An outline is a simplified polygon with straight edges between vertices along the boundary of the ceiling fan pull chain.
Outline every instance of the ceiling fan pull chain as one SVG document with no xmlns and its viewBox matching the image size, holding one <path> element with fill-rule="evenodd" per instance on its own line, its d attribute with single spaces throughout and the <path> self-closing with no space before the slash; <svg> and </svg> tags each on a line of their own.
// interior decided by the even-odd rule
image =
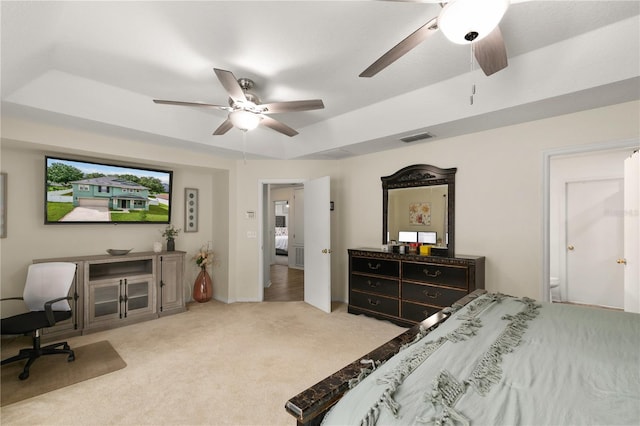
<svg viewBox="0 0 640 426">
<path fill-rule="evenodd" d="M 470 105 L 474 105 L 474 96 L 476 93 L 476 87 L 474 82 L 473 81 L 474 61 L 474 57 L 475 43 L 471 41 L 470 46 L 470 68 L 471 82 L 471 86 Z"/>
<path fill-rule="evenodd" d="M 246 164 L 246 136 L 247 130 L 241 130 L 242 132 L 243 138 L 243 148 L 242 146 L 243 152 L 243 161 L 245 166 Z"/>
<path fill-rule="evenodd" d="M 246 146 L 247 130 L 243 131 L 243 159 L 245 166 L 246 164 Z"/>
</svg>

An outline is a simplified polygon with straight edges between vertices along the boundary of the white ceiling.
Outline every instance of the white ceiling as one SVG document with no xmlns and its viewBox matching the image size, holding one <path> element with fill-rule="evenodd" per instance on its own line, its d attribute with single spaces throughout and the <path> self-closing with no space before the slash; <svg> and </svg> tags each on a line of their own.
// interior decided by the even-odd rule
<svg viewBox="0 0 640 426">
<path fill-rule="evenodd" d="M 533 1 L 511 5 L 500 25 L 511 65 L 490 77 L 471 67 L 469 47 L 451 44 L 439 32 L 371 79 L 358 78 L 359 73 L 390 48 L 440 12 L 439 4 L 383 1 L 235 1 L 52 2 L 1 1 L 1 88 L 3 117 L 21 117 L 113 135 L 237 158 L 244 152 L 255 158 L 340 158 L 404 146 L 398 138 L 427 131 L 439 139 L 640 98 L 640 1 Z M 276 114 L 272 116 L 301 132 L 292 139 L 262 126 L 245 136 L 237 128 L 220 137 L 211 134 L 227 116 L 223 111 L 153 104 L 152 98 L 227 104 L 227 95 L 212 71 L 214 67 L 232 71 L 236 76 L 254 79 L 256 93 L 266 102 L 321 98 L 326 106 L 323 110 Z M 473 106 L 469 101 L 472 83 L 478 88 Z"/>
</svg>

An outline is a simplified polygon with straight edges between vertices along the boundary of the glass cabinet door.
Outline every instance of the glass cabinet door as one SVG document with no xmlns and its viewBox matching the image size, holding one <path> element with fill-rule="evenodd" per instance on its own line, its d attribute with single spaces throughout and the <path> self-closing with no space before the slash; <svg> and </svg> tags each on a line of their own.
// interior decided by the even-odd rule
<svg viewBox="0 0 640 426">
<path fill-rule="evenodd" d="M 124 288 L 126 293 L 124 298 L 125 302 L 124 313 L 125 317 L 129 317 L 141 314 L 154 312 L 156 307 L 152 305 L 151 296 L 153 281 L 153 277 L 145 277 L 143 278 L 126 279 Z"/>
<path fill-rule="evenodd" d="M 89 286 L 89 301 L 88 305 L 89 311 L 89 322 L 94 322 L 105 321 L 120 318 L 120 308 L 121 300 L 120 295 L 121 280 L 110 280 L 99 283 L 95 283 Z"/>
</svg>

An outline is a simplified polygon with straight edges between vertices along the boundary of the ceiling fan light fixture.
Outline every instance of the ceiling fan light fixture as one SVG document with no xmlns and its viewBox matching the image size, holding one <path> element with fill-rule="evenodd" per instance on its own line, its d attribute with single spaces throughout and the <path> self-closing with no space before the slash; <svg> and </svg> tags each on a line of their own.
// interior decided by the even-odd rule
<svg viewBox="0 0 640 426">
<path fill-rule="evenodd" d="M 236 127 L 243 131 L 249 131 L 255 129 L 259 125 L 262 118 L 260 115 L 248 111 L 242 110 L 236 110 L 231 112 L 230 112 L 228 117 L 232 124 Z"/>
<path fill-rule="evenodd" d="M 457 44 L 468 44 L 474 41 L 480 40 L 491 33 L 499 23 L 510 4 L 510 0 L 453 0 L 446 5 L 441 12 L 438 18 L 438 27 L 449 40 Z"/>
</svg>

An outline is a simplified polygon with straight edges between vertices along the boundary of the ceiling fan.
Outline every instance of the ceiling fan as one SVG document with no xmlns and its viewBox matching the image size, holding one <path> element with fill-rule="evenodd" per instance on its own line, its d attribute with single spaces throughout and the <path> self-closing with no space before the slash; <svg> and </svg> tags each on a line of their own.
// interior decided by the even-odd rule
<svg viewBox="0 0 640 426">
<path fill-rule="evenodd" d="M 296 130 L 270 117 L 269 114 L 287 112 L 305 111 L 325 108 L 321 99 L 262 103 L 256 95 L 250 91 L 254 86 L 254 82 L 247 78 L 236 79 L 232 72 L 225 70 L 214 68 L 214 72 L 229 96 L 229 106 L 209 104 L 198 102 L 189 102 L 153 99 L 153 103 L 162 104 L 201 107 L 219 109 L 229 112 L 227 119 L 214 131 L 213 135 L 223 135 L 234 126 L 245 132 L 254 129 L 259 125 L 263 125 L 291 137 L 299 134 Z"/>
<path fill-rule="evenodd" d="M 439 30 L 451 41 L 457 44 L 472 44 L 475 58 L 482 69 L 487 76 L 499 71 L 508 66 L 506 50 L 501 32 L 498 25 L 510 4 L 522 2 L 528 0 L 451 0 L 447 2 L 438 0 L 393 0 L 398 1 L 429 3 L 440 3 L 443 7 L 439 15 L 430 20 L 383 55 L 359 75 L 359 77 L 372 77 L 381 71 Z"/>
</svg>

